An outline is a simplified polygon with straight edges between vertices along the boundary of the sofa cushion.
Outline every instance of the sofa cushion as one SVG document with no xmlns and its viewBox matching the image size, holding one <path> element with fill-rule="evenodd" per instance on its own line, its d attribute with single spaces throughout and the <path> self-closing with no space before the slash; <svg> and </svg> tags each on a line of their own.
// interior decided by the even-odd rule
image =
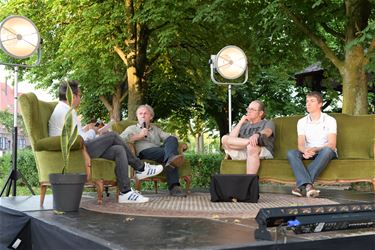
<svg viewBox="0 0 375 250">
<path fill-rule="evenodd" d="M 274 155 L 274 159 L 287 159 L 287 154 L 288 150 L 297 148 L 297 123 L 300 118 L 304 116 L 300 115 L 299 116 L 281 117 L 273 119 L 275 126 L 275 136 Z"/>
<path fill-rule="evenodd" d="M 337 144 L 338 154 L 340 159 L 366 159 L 373 158 L 371 152 L 373 150 L 373 146 L 375 135 L 375 115 L 359 115 L 355 116 L 344 114 L 330 114 L 336 119 L 337 123 L 337 129 L 338 133 L 337 138 Z"/>
<path fill-rule="evenodd" d="M 333 159 L 330 163 L 317 178 L 318 181 L 327 182 L 337 182 L 341 180 L 351 181 L 352 180 L 371 181 L 375 176 L 375 161 L 366 159 Z M 261 160 L 261 165 L 258 174 L 261 180 L 267 180 L 279 182 L 288 182 L 293 183 L 295 182 L 295 178 L 291 168 L 287 160 Z M 221 162 L 220 173 L 223 174 L 246 174 L 246 162 L 239 160 L 224 160 Z M 306 167 L 312 160 L 304 160 L 303 162 Z"/>
<path fill-rule="evenodd" d="M 60 136 L 50 136 L 52 137 L 48 137 L 38 140 L 35 145 L 34 148 L 35 151 L 61 151 L 61 143 Z M 83 141 L 81 136 L 78 136 L 77 140 L 74 143 L 71 148 L 71 150 L 75 150 L 82 149 L 83 147 Z"/>
</svg>

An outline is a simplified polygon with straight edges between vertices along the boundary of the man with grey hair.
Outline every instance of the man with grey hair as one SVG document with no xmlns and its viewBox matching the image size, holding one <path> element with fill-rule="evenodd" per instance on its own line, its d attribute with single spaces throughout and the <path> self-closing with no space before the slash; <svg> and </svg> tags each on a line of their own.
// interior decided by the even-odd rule
<svg viewBox="0 0 375 250">
<path fill-rule="evenodd" d="M 147 105 L 141 105 L 137 108 L 136 113 L 138 124 L 130 126 L 120 135 L 126 142 L 130 142 L 135 144 L 136 152 L 137 156 L 141 159 L 153 160 L 159 163 L 164 164 L 167 178 L 168 188 L 171 196 L 185 197 L 186 195 L 180 187 L 178 169 L 180 167 L 184 164 L 184 159 L 183 155 L 178 154 L 178 139 L 175 137 L 163 131 L 151 122 L 154 117 L 154 111 L 152 107 L 146 104 Z"/>
<path fill-rule="evenodd" d="M 275 135 L 275 127 L 273 122 L 265 119 L 265 112 L 264 105 L 259 99 L 251 102 L 246 110 L 248 112 L 241 119 L 231 132 L 227 135 L 223 136 L 222 140 L 222 144 L 225 151 L 233 160 L 246 160 L 246 174 L 257 174 L 260 164 L 260 159 L 273 159 L 273 147 Z"/>
</svg>

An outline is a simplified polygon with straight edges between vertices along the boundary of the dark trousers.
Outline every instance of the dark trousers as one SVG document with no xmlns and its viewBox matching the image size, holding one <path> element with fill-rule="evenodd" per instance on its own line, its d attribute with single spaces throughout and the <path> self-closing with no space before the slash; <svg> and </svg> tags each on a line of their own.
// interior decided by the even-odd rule
<svg viewBox="0 0 375 250">
<path fill-rule="evenodd" d="M 121 192 L 129 191 L 130 187 L 130 180 L 128 174 L 128 164 L 136 170 L 139 170 L 143 168 L 143 164 L 140 159 L 135 156 L 128 147 L 123 141 L 116 133 L 111 132 L 100 136 L 92 140 L 85 142 L 86 147 L 87 151 L 91 158 L 102 158 L 115 161 L 115 173 L 118 186 Z"/>
<path fill-rule="evenodd" d="M 173 136 L 169 136 L 164 142 L 162 147 L 154 147 L 142 150 L 139 154 L 139 158 L 142 159 L 152 160 L 157 162 L 161 164 L 166 164 L 170 158 L 178 154 L 178 142 L 177 138 Z M 170 167 L 166 167 L 165 169 L 167 180 L 168 188 L 171 189 L 175 185 L 179 185 L 179 176 L 177 168 Z"/>
</svg>

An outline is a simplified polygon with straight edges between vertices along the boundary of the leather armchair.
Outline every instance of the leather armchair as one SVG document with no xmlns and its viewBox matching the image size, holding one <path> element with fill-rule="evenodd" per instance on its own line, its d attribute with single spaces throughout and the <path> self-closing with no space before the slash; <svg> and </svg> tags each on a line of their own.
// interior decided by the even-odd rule
<svg viewBox="0 0 375 250">
<path fill-rule="evenodd" d="M 51 173 L 61 173 L 63 165 L 60 142 L 60 136 L 49 137 L 48 132 L 48 122 L 51 115 L 57 102 L 46 102 L 38 100 L 34 93 L 27 93 L 19 96 L 20 110 L 30 140 L 36 163 L 40 186 L 40 205 L 43 206 L 46 190 L 49 185 L 49 179 L 48 175 Z M 112 185 L 116 186 L 115 165 L 114 161 L 98 158 L 91 160 L 91 168 L 86 168 L 83 156 L 83 141 L 80 136 L 71 149 L 68 171 L 72 173 L 81 173 L 85 172 L 89 175 L 87 184 L 96 185 L 98 203 L 102 205 L 102 194 L 105 185 Z"/>
</svg>

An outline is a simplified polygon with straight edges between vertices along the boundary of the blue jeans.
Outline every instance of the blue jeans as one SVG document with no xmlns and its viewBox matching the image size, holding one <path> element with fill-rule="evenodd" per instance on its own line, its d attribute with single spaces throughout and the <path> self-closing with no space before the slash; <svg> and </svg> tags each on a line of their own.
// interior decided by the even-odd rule
<svg viewBox="0 0 375 250">
<path fill-rule="evenodd" d="M 313 184 L 315 180 L 332 159 L 337 156 L 335 151 L 328 147 L 323 147 L 318 153 L 313 156 L 313 161 L 305 168 L 302 161 L 304 155 L 298 150 L 292 150 L 288 151 L 287 157 L 296 178 L 296 186 L 300 188 L 308 184 Z"/>
<path fill-rule="evenodd" d="M 152 160 L 157 162 L 161 164 L 166 164 L 168 160 L 172 157 L 178 154 L 178 142 L 177 138 L 173 136 L 168 136 L 161 147 L 154 147 L 145 149 L 139 152 L 139 158 L 142 159 Z M 166 173 L 168 188 L 171 189 L 175 185 L 179 185 L 179 174 L 177 168 L 172 168 L 168 167 L 164 169 Z"/>
</svg>

